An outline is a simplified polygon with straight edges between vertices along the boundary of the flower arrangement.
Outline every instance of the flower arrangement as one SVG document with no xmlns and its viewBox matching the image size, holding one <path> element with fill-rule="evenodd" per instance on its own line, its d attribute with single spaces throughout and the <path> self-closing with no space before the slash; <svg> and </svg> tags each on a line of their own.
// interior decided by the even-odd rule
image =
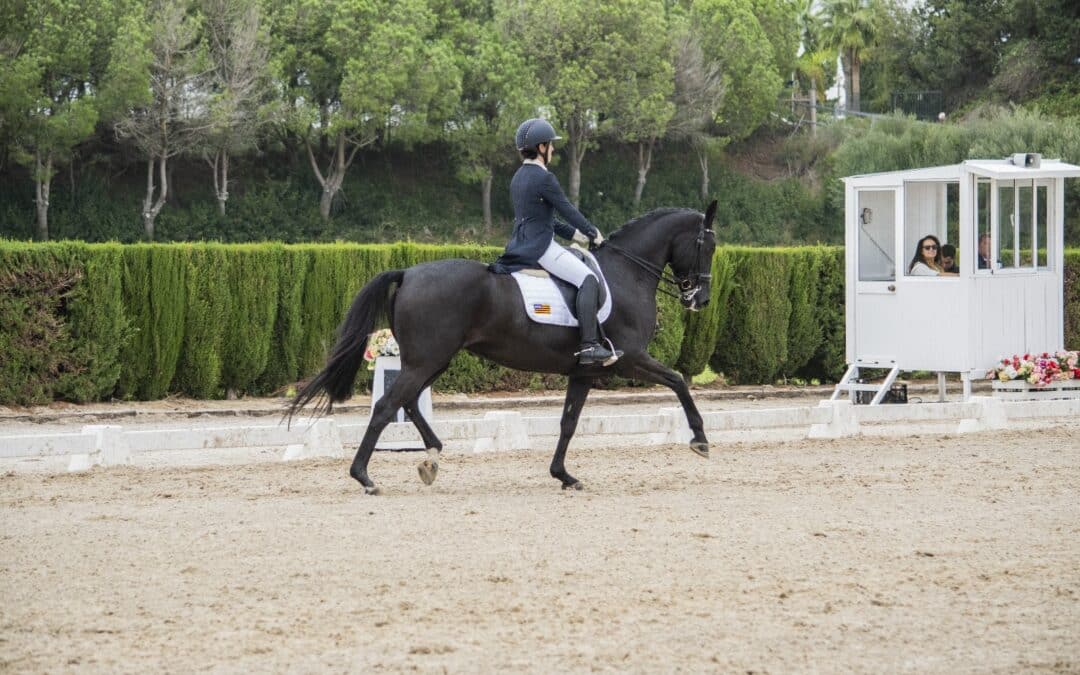
<svg viewBox="0 0 1080 675">
<path fill-rule="evenodd" d="M 364 359 L 370 364 L 368 369 L 374 369 L 374 364 L 378 356 L 400 356 L 400 351 L 399 346 L 390 329 L 381 329 L 372 333 L 368 336 L 367 345 L 364 355 Z"/>
<path fill-rule="evenodd" d="M 997 366 L 988 372 L 988 378 L 1004 382 L 1012 380 L 1022 380 L 1038 388 L 1044 387 L 1055 381 L 1076 379 L 1080 379 L 1080 351 L 1059 351 L 1053 354 L 1049 353 L 1015 355 L 1010 358 L 1002 358 Z"/>
</svg>

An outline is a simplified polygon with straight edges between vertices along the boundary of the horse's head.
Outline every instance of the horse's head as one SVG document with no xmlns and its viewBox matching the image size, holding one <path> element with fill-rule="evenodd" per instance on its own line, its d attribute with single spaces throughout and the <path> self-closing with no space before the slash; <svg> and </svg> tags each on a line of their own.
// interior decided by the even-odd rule
<svg viewBox="0 0 1080 675">
<path fill-rule="evenodd" d="M 684 307 L 695 312 L 708 304 L 711 296 L 712 262 L 716 244 L 715 233 L 711 230 L 718 202 L 714 200 L 708 207 L 705 214 L 691 212 L 680 221 L 672 241 L 671 252 L 668 262 L 673 271 L 678 285 L 680 299 Z"/>
<path fill-rule="evenodd" d="M 671 283 L 678 287 L 678 297 L 686 308 L 697 311 L 710 301 L 712 260 L 715 247 L 715 235 L 711 229 L 718 202 L 712 201 L 705 214 L 689 209 L 659 209 L 631 221 L 610 236 L 611 248 L 658 281 Z M 670 267 L 675 278 L 669 278 L 664 269 Z"/>
</svg>

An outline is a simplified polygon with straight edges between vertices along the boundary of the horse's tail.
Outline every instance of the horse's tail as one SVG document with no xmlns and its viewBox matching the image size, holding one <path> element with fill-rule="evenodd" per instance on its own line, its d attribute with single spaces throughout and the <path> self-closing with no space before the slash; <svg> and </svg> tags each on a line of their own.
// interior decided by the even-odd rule
<svg viewBox="0 0 1080 675">
<path fill-rule="evenodd" d="M 390 290 L 395 285 L 400 285 L 404 275 L 404 270 L 394 270 L 381 273 L 371 280 L 356 296 L 338 330 L 338 339 L 327 361 L 325 368 L 304 386 L 290 404 L 287 414 L 290 421 L 293 415 L 314 399 L 319 399 L 315 409 L 316 416 L 331 411 L 333 403 L 343 401 L 352 396 L 356 375 L 362 363 L 369 335 L 374 331 L 377 321 L 391 309 Z"/>
</svg>

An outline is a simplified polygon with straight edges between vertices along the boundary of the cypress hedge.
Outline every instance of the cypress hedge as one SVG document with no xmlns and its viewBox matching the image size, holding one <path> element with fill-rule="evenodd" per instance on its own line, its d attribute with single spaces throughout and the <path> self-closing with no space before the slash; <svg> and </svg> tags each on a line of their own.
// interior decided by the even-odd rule
<svg viewBox="0 0 1080 675">
<path fill-rule="evenodd" d="M 1065 251 L 1064 262 L 1064 338 L 1066 348 L 1074 350 L 1080 349 L 1080 248 Z"/>
<path fill-rule="evenodd" d="M 57 400 L 88 401 L 114 397 L 152 399 L 175 393 L 204 398 L 222 397 L 231 388 L 239 394 L 276 392 L 321 369 L 343 314 L 359 289 L 379 271 L 447 257 L 493 260 L 499 249 L 478 246 L 386 245 L 234 245 L 212 244 L 146 245 L 0 242 L 0 404 L 31 405 Z M 712 298 L 703 312 L 687 313 L 674 298 L 658 296 L 658 329 L 649 353 L 689 376 L 701 371 L 707 363 L 737 382 L 771 382 L 782 376 L 835 381 L 844 371 L 844 256 L 841 248 L 754 249 L 721 247 L 714 256 Z M 563 386 L 563 378 L 509 370 L 461 352 L 436 384 L 441 391 L 480 391 Z M 1071 250 L 1065 254 L 1065 345 L 1080 347 L 1080 251 Z M 371 374 L 362 370 L 357 387 L 368 387 Z"/>
<path fill-rule="evenodd" d="M 64 307 L 70 294 L 82 278 L 81 270 L 64 263 L 55 246 L 47 248 L 18 244 L 4 249 L 0 257 L 0 339 L 0 402 L 28 405 L 46 403 L 56 397 L 59 382 L 69 373 L 77 371 L 79 365 L 72 360 L 73 343 L 70 325 L 64 321 Z"/>
<path fill-rule="evenodd" d="M 224 324 L 222 383 L 227 391 L 240 392 L 249 390 L 266 368 L 278 309 L 279 287 L 283 246 L 279 244 L 257 245 L 248 244 L 231 249 L 227 269 L 227 282 L 230 301 Z"/>
<path fill-rule="evenodd" d="M 797 371 L 798 375 L 807 380 L 839 381 L 846 369 L 845 290 L 845 272 L 844 249 L 839 247 L 819 247 L 817 251 L 817 278 L 818 295 L 814 310 L 815 323 L 821 328 L 821 339 L 816 350 L 805 365 Z"/>
<path fill-rule="evenodd" d="M 304 336 L 303 309 L 301 302 L 308 271 L 311 266 L 312 250 L 294 247 L 282 247 L 280 254 L 280 277 L 278 285 L 278 307 L 265 368 L 253 390 L 257 393 L 268 393 L 299 379 L 301 373 L 299 355 Z"/>
<path fill-rule="evenodd" d="M 771 382 L 780 372 L 788 356 L 789 323 L 791 312 L 790 288 L 792 259 L 785 249 L 732 248 L 731 253 L 734 259 L 736 284 L 729 298 L 728 319 L 709 363 L 713 369 L 740 383 Z"/>
<path fill-rule="evenodd" d="M 172 389 L 196 398 L 221 398 L 226 326 L 232 303 L 228 281 L 230 256 L 224 246 L 213 244 L 184 246 L 186 269 L 186 306 L 184 330 L 185 337 L 180 362 Z"/>
</svg>

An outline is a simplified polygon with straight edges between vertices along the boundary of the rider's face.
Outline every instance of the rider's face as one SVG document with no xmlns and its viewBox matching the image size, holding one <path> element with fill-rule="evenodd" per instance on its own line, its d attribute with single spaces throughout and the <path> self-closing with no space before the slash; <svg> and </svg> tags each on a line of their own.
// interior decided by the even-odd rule
<svg viewBox="0 0 1080 675">
<path fill-rule="evenodd" d="M 545 164 L 550 164 L 551 160 L 553 156 L 554 148 L 553 142 L 549 142 L 545 144 L 545 148 L 543 152 L 544 156 Z"/>
</svg>

